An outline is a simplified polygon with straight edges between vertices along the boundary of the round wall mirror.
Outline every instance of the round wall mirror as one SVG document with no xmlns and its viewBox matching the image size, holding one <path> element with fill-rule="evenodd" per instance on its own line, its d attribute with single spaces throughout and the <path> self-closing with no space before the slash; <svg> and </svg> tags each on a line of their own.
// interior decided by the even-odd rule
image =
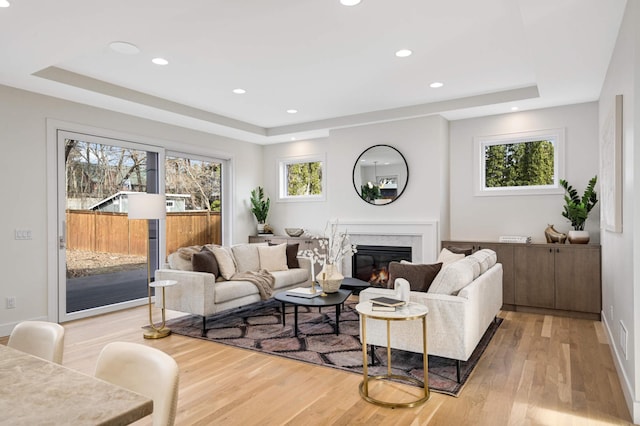
<svg viewBox="0 0 640 426">
<path fill-rule="evenodd" d="M 362 200 L 374 205 L 385 205 L 393 202 L 403 193 L 407 185 L 409 173 L 407 163 L 403 155 L 394 147 L 387 145 L 375 145 L 365 150 L 357 159 L 353 169 L 353 182 L 355 190 Z"/>
</svg>

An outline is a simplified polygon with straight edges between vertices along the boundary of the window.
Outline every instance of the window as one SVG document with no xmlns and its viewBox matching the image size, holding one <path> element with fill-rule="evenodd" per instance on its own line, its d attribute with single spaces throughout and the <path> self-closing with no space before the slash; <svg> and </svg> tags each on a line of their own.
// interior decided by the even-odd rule
<svg viewBox="0 0 640 426">
<path fill-rule="evenodd" d="M 326 186 L 325 171 L 325 160 L 324 155 L 310 155 L 312 156 L 294 157 L 279 160 L 278 165 L 278 176 L 279 182 L 278 201 L 324 201 L 326 198 L 325 190 Z"/>
<path fill-rule="evenodd" d="M 558 129 L 548 130 L 527 132 L 493 136 L 479 137 L 475 139 L 475 174 L 476 180 L 475 195 L 485 196 L 490 195 L 510 195 L 547 194 L 564 193 L 558 181 L 564 176 L 564 129 Z"/>
</svg>

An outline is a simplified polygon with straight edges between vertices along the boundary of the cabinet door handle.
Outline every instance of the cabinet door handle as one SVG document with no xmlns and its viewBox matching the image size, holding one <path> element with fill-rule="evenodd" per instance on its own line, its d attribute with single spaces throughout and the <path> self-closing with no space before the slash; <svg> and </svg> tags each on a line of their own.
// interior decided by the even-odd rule
<svg viewBox="0 0 640 426">
<path fill-rule="evenodd" d="M 552 247 L 551 249 L 550 247 L 549 252 L 552 253 L 553 251 Z"/>
<path fill-rule="evenodd" d="M 556 248 L 556 253 L 559 253 L 560 251 L 559 247 L 557 250 Z"/>
</svg>

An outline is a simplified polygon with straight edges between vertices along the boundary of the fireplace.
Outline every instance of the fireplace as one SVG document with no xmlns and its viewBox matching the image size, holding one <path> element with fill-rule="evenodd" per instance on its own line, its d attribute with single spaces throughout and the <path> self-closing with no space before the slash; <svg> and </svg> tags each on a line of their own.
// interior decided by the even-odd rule
<svg viewBox="0 0 640 426">
<path fill-rule="evenodd" d="M 352 258 L 352 276 L 370 283 L 374 286 L 383 287 L 387 287 L 388 277 L 388 266 L 391 261 L 412 260 L 412 247 L 396 246 L 364 245 L 357 245 L 357 251 Z"/>
</svg>

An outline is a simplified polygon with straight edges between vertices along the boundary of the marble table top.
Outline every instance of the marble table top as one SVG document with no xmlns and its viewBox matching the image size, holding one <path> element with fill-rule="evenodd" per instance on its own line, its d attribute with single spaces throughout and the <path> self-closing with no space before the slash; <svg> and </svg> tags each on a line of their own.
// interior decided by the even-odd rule
<svg viewBox="0 0 640 426">
<path fill-rule="evenodd" d="M 6 421 L 10 424 L 39 425 L 123 425 L 131 423 L 152 413 L 153 409 L 153 401 L 149 398 L 96 378 L 44 360 L 0 344 L 0 412 L 2 416 L 0 423 Z"/>
<path fill-rule="evenodd" d="M 356 311 L 367 317 L 388 320 L 401 320 L 418 319 L 427 315 L 429 311 L 425 305 L 413 302 L 408 302 L 404 305 L 397 307 L 396 311 L 389 312 L 381 311 L 376 311 L 372 309 L 372 302 L 368 301 L 364 301 L 356 305 Z"/>
</svg>

